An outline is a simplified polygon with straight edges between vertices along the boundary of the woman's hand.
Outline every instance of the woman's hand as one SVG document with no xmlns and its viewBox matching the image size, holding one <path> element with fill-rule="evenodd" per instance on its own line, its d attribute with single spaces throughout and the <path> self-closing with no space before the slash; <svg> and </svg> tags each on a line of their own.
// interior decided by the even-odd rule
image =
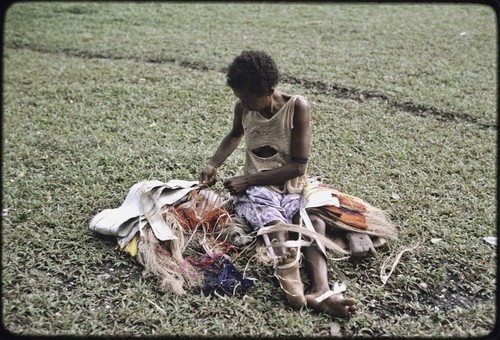
<svg viewBox="0 0 500 340">
<path fill-rule="evenodd" d="M 229 191 L 231 195 L 237 195 L 241 194 L 245 192 L 249 185 L 247 178 L 244 176 L 237 176 L 225 180 L 223 184 L 225 188 Z"/>
<path fill-rule="evenodd" d="M 199 177 L 199 181 L 201 185 L 211 186 L 214 185 L 217 181 L 217 168 L 210 164 L 207 164 L 201 173 Z"/>
</svg>

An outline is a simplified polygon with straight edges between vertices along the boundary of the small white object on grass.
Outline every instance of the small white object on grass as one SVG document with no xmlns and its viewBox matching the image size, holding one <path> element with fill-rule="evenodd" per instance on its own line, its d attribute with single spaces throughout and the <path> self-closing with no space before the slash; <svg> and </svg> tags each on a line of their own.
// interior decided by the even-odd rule
<svg viewBox="0 0 500 340">
<path fill-rule="evenodd" d="M 330 335 L 333 336 L 340 336 L 341 334 L 341 328 L 340 324 L 336 323 L 337 322 L 334 322 L 330 323 Z"/>
<path fill-rule="evenodd" d="M 497 244 L 497 237 L 483 237 L 482 239 L 491 244 L 496 246 Z"/>
<path fill-rule="evenodd" d="M 400 199 L 400 195 L 396 193 L 392 193 L 391 196 L 391 198 L 395 200 L 399 200 Z"/>
<path fill-rule="evenodd" d="M 425 290 L 429 287 L 428 286 L 425 282 L 422 282 L 417 285 L 422 289 Z"/>
</svg>

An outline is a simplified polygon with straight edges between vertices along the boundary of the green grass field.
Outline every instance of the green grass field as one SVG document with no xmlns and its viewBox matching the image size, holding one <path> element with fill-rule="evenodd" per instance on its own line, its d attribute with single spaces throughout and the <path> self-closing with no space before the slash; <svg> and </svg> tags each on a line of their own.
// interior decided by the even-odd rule
<svg viewBox="0 0 500 340">
<path fill-rule="evenodd" d="M 351 4 L 161 3 L 26 2 L 13 4 L 5 14 L 3 56 L 3 94 L 2 327 L 13 333 L 27 335 L 77 335 L 282 336 L 315 337 L 332 336 L 459 337 L 488 335 L 496 327 L 496 248 L 481 238 L 496 235 L 497 59 L 496 15 L 492 8 L 480 5 Z M 132 258 L 115 248 L 115 239 L 102 237 L 87 230 L 90 219 L 103 209 L 119 207 L 132 184 L 145 179 L 195 179 L 230 126 L 234 96 L 225 83 L 224 68 L 244 49 L 263 49 L 274 57 L 283 74 L 282 91 L 307 96 L 311 107 L 313 135 L 309 173 L 323 177 L 324 181 L 388 211 L 400 231 L 399 239 L 378 257 L 337 263 L 350 280 L 345 296 L 357 298 L 359 313 L 347 321 L 288 307 L 270 268 L 249 263 L 249 273 L 259 281 L 244 297 L 206 299 L 197 288 L 182 298 L 158 291 L 153 280 L 141 278 L 142 267 Z M 420 243 L 414 251 L 405 253 L 386 286 L 381 286 L 380 267 L 391 251 Z M 236 174 L 244 158 L 241 145 L 220 170 L 221 179 Z M 252 254 L 245 254 L 235 264 L 243 268 Z"/>
</svg>

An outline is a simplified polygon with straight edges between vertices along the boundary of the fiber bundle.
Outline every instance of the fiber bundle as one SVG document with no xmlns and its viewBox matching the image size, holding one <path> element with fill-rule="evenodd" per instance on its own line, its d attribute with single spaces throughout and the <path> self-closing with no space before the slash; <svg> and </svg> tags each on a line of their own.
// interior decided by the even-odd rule
<svg viewBox="0 0 500 340">
<path fill-rule="evenodd" d="M 334 188 L 317 182 L 309 188 L 308 196 L 314 196 L 315 191 L 320 191 L 324 194 L 325 191 L 329 192 L 331 196 L 339 204 L 333 205 L 326 205 L 307 208 L 307 211 L 320 217 L 331 227 L 349 232 L 356 232 L 363 233 L 388 239 L 395 239 L 397 236 L 397 230 L 383 210 L 377 208 L 357 197 L 341 192 Z"/>
</svg>

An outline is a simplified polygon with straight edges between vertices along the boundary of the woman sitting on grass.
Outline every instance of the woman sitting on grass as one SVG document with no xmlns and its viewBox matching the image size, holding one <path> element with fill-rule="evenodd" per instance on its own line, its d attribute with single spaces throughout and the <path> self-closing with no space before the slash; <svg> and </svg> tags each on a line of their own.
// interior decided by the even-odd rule
<svg viewBox="0 0 500 340">
<path fill-rule="evenodd" d="M 210 186 L 216 183 L 216 170 L 236 148 L 245 135 L 245 154 L 244 175 L 230 178 L 224 181 L 224 186 L 234 198 L 235 212 L 246 220 L 254 229 L 272 225 L 297 223 L 302 191 L 306 183 L 306 172 L 310 146 L 310 118 L 307 100 L 301 96 L 286 94 L 276 89 L 279 79 L 279 72 L 273 59 L 262 51 L 243 51 L 231 64 L 227 73 L 227 83 L 232 89 L 237 98 L 234 108 L 234 116 L 232 128 L 222 141 L 200 175 L 200 183 Z M 300 278 L 298 259 L 300 255 L 296 248 L 274 245 L 274 251 L 277 256 L 276 275 L 286 295 L 289 304 L 294 308 L 299 309 L 305 305 L 321 312 L 325 312 L 333 316 L 345 317 L 355 313 L 355 300 L 336 293 L 324 299 L 318 298 L 329 291 L 326 256 L 316 244 L 303 248 L 305 264 L 311 279 L 311 288 L 308 294 L 304 294 L 304 286 Z M 311 215 L 310 219 L 316 232 L 325 236 L 325 222 L 317 216 Z M 288 233 L 284 231 L 270 234 L 272 240 L 281 243 L 288 240 Z"/>
</svg>

